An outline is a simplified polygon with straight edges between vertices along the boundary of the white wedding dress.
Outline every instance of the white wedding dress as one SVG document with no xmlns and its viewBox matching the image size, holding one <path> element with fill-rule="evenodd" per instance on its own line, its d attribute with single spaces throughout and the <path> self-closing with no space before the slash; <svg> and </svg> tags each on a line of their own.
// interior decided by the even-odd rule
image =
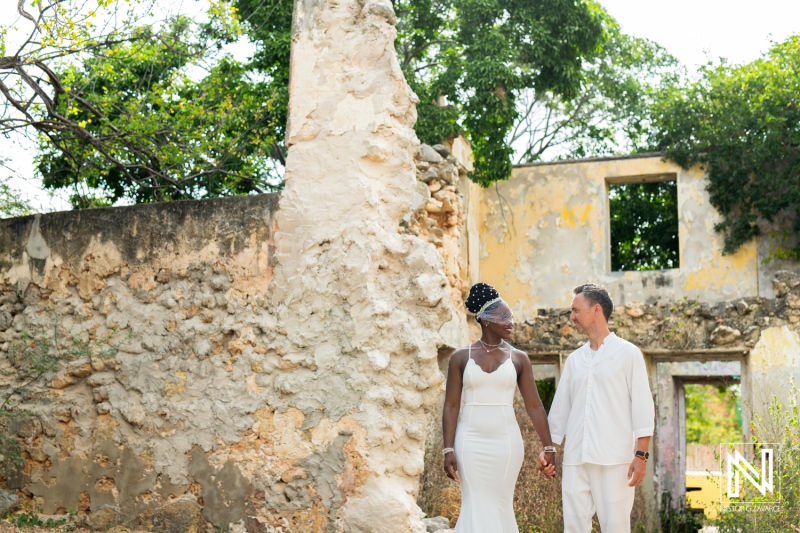
<svg viewBox="0 0 800 533">
<path fill-rule="evenodd" d="M 524 451 L 522 438 L 512 405 L 516 387 L 517 372 L 510 356 L 510 345 L 508 356 L 495 372 L 487 373 L 472 359 L 470 346 L 469 358 L 463 374 L 463 394 L 464 406 L 457 426 L 454 446 L 462 495 L 461 509 L 454 533 L 518 533 L 513 507 L 513 496 L 516 482 L 523 460 Z"/>
</svg>

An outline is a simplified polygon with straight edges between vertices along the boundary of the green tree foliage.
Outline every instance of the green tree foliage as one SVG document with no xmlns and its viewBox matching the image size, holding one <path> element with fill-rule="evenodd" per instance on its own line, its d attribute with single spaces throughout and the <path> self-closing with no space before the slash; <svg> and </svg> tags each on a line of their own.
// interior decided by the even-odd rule
<svg viewBox="0 0 800 533">
<path fill-rule="evenodd" d="M 186 18 L 178 17 L 162 34 L 154 34 L 150 27 L 138 28 L 131 43 L 110 49 L 60 73 L 66 93 L 56 107 L 62 115 L 68 116 L 95 139 L 102 139 L 101 143 L 86 143 L 84 137 L 69 130 L 50 133 L 40 146 L 39 169 L 46 187 L 76 189 L 71 202 L 78 208 L 126 199 L 136 203 L 241 194 L 271 190 L 267 161 L 276 138 L 270 108 L 275 105 L 266 96 L 263 83 L 252 83 L 244 66 L 226 56 L 213 65 L 202 79 L 193 82 L 186 71 L 193 61 L 202 57 L 207 43 L 195 41 L 191 34 L 197 30 Z M 77 106 L 76 97 L 89 102 L 91 106 Z"/>
<path fill-rule="evenodd" d="M 269 191 L 281 184 L 274 162 L 285 119 L 285 103 L 270 92 L 266 81 L 254 79 L 247 67 L 219 50 L 240 37 L 238 18 L 229 4 L 212 2 L 206 23 L 197 23 L 178 15 L 162 23 L 131 25 L 131 29 L 93 33 L 90 19 L 76 25 L 75 19 L 86 10 L 78 7 L 56 16 L 42 9 L 34 32 L 52 41 L 43 49 L 30 42 L 24 56 L 0 59 L 0 70 L 7 65 L 0 83 L 9 111 L 0 125 L 9 130 L 21 123 L 34 128 L 39 134 L 38 170 L 47 188 L 72 190 L 71 203 L 76 207 L 89 207 L 122 201 L 138 203 Z M 82 28 L 86 34 L 48 37 L 48 33 L 70 25 Z"/>
<path fill-rule="evenodd" d="M 679 267 L 677 184 L 674 180 L 664 182 L 619 184 L 610 185 L 609 192 L 611 243 L 611 266 L 613 271 L 666 269 Z"/>
<path fill-rule="evenodd" d="M 420 98 L 417 134 L 423 142 L 433 143 L 464 130 L 472 142 L 475 161 L 473 180 L 486 186 L 497 180 L 507 179 L 511 173 L 513 149 L 509 143 L 509 137 L 520 114 L 516 99 L 522 90 L 531 89 L 569 98 L 577 95 L 581 87 L 584 59 L 598 53 L 605 38 L 604 25 L 607 15 L 594 3 L 581 0 L 444 0 L 440 2 L 408 0 L 396 0 L 394 4 L 398 17 L 398 37 L 396 45 L 403 70 L 410 85 Z"/>
<path fill-rule="evenodd" d="M 276 154 L 282 161 L 284 146 L 285 128 L 288 116 L 289 86 L 289 70 L 292 24 L 293 2 L 288 0 L 235 0 L 235 5 L 242 21 L 242 25 L 248 38 L 257 44 L 257 49 L 247 66 L 258 74 L 264 82 L 265 95 L 270 102 L 275 124 L 275 133 L 278 140 L 275 145 L 276 150 L 280 149 L 280 153 Z"/>
<path fill-rule="evenodd" d="M 518 151 L 517 161 L 526 162 L 541 159 L 545 150 L 559 148 L 574 156 L 595 155 L 619 151 L 621 139 L 631 139 L 630 146 L 638 143 L 645 128 L 641 121 L 653 87 L 669 77 L 678 65 L 675 59 L 655 43 L 623 34 L 613 19 L 596 3 L 554 0 L 526 2 L 455 0 L 394 0 L 398 35 L 396 47 L 400 64 L 408 82 L 420 99 L 415 130 L 422 141 L 432 144 L 464 132 L 473 143 L 477 167 L 471 178 L 484 185 L 510 177 L 512 153 Z M 251 65 L 274 82 L 272 90 L 281 92 L 288 82 L 291 4 L 280 0 L 235 0 L 248 36 L 259 45 Z M 288 92 L 279 94 L 288 102 Z"/>
<path fill-rule="evenodd" d="M 708 186 L 711 202 L 724 218 L 715 228 L 725 234 L 725 253 L 733 253 L 742 245 L 762 233 L 762 222 L 774 224 L 778 231 L 793 237 L 800 235 L 800 218 L 782 215 L 795 211 L 800 202 L 800 58 L 800 35 L 774 45 L 761 59 L 739 66 L 730 66 L 724 63 L 707 66 L 700 71 L 700 79 L 666 88 L 653 109 L 653 147 L 666 150 L 666 156 L 686 168 L 699 164 L 708 174 Z M 789 245 L 782 254 L 800 258 L 800 245 Z"/>
<path fill-rule="evenodd" d="M 398 0 L 393 3 L 398 19 L 396 45 L 401 66 L 410 85 L 420 98 L 416 131 L 421 140 L 432 144 L 466 131 L 475 151 L 476 169 L 471 178 L 484 185 L 510 176 L 512 149 L 508 136 L 520 117 L 516 99 L 521 90 L 532 90 L 560 97 L 573 97 L 580 91 L 585 59 L 600 50 L 610 18 L 594 3 L 551 0 L 533 2 L 454 0 Z M 252 64 L 274 81 L 288 79 L 291 4 L 279 1 L 237 0 L 236 4 L 244 21 L 246 33 L 260 46 Z"/>
<path fill-rule="evenodd" d="M 31 208 L 29 204 L 22 199 L 19 192 L 11 187 L 4 181 L 0 178 L 0 218 L 23 216 L 31 213 Z"/>
<path fill-rule="evenodd" d="M 684 384 L 685 404 L 686 442 L 708 445 L 717 445 L 724 443 L 740 442 L 743 438 L 742 431 L 741 397 L 739 386 L 734 385 Z"/>
<path fill-rule="evenodd" d="M 34 5 L 39 13 L 22 15 L 37 24 L 31 38 L 15 53 L 0 58 L 0 88 L 6 103 L 0 122 L 2 132 L 36 130 L 41 144 L 37 168 L 48 188 L 72 190 L 72 204 L 79 207 L 236 194 L 272 190 L 281 186 L 288 88 L 293 3 L 285 0 L 228 0 L 212 0 L 207 23 L 197 23 L 176 15 L 160 23 L 143 23 L 131 15 L 140 1 L 96 0 L 44 0 Z M 621 137 L 636 137 L 641 129 L 638 118 L 648 80 L 657 79 L 673 59 L 652 43 L 622 35 L 615 23 L 594 0 L 395 0 L 398 57 L 408 81 L 419 97 L 417 132 L 422 142 L 434 143 L 464 131 L 472 142 L 476 158 L 472 179 L 484 185 L 510 177 L 513 151 L 520 150 L 524 161 L 540 159 L 545 149 L 559 147 L 578 156 L 615 151 Z M 250 60 L 239 63 L 219 50 L 241 36 L 240 27 L 257 48 Z M 103 18 L 123 21 L 110 29 L 93 22 Z M 123 4 L 132 6 L 124 17 L 108 17 Z M 544 129 L 531 126 L 544 115 Z"/>
</svg>

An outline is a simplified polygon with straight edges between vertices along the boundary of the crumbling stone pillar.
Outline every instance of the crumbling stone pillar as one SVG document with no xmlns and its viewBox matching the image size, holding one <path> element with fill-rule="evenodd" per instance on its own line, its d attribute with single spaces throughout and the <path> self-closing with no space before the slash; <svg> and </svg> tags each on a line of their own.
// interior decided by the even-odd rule
<svg viewBox="0 0 800 533">
<path fill-rule="evenodd" d="M 275 276 L 270 295 L 283 338 L 277 339 L 283 372 L 275 377 L 276 409 L 297 414 L 297 431 L 324 452 L 287 459 L 300 462 L 295 491 L 287 492 L 294 530 L 390 533 L 425 531 L 415 499 L 423 463 L 426 409 L 436 400 L 442 379 L 436 359 L 440 328 L 450 317 L 445 304 L 446 288 L 441 259 L 434 246 L 398 230 L 401 219 L 410 209 L 416 180 L 413 157 L 419 145 L 412 128 L 416 118 L 415 97 L 403 78 L 393 47 L 395 15 L 389 0 L 321 2 L 313 0 L 295 1 L 286 183 L 277 220 Z"/>
</svg>

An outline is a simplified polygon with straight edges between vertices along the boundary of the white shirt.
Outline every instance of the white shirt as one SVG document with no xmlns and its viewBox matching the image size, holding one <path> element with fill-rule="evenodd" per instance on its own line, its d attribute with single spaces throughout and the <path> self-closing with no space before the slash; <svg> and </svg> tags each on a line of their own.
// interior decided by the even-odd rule
<svg viewBox="0 0 800 533">
<path fill-rule="evenodd" d="M 634 457 L 635 441 L 638 437 L 652 436 L 654 429 L 655 411 L 643 355 L 635 345 L 610 333 L 592 357 L 589 342 L 576 350 L 567 358 L 548 417 L 553 442 L 560 445 L 566 436 L 563 464 L 574 465 L 589 463 L 604 465 L 629 464 Z"/>
</svg>

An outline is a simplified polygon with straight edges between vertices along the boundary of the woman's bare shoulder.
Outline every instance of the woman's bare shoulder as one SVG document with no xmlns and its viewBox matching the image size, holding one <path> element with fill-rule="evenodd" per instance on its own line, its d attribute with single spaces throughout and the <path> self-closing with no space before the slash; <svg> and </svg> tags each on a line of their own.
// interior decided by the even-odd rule
<svg viewBox="0 0 800 533">
<path fill-rule="evenodd" d="M 531 363 L 528 354 L 524 351 L 514 347 L 512 347 L 511 355 L 514 360 L 524 364 L 524 362 Z"/>
<path fill-rule="evenodd" d="M 470 351 L 468 347 L 465 347 L 454 351 L 451 356 L 451 361 L 455 359 L 460 362 L 466 360 L 469 356 L 469 351 Z"/>
</svg>

